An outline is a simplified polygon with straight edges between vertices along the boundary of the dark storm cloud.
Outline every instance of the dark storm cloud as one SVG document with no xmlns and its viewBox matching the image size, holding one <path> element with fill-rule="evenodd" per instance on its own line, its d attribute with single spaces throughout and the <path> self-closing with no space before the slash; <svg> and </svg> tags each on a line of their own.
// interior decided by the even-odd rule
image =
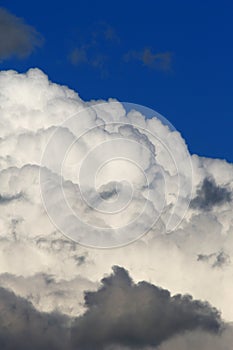
<svg viewBox="0 0 233 350">
<path fill-rule="evenodd" d="M 72 342 L 77 349 L 90 350 L 101 350 L 113 344 L 123 346 L 140 349 L 146 346 L 157 346 L 164 341 L 180 333 L 201 329 L 209 332 L 218 333 L 221 327 L 221 320 L 218 311 L 206 303 L 194 300 L 189 296 L 176 295 L 172 297 L 168 291 L 157 287 L 146 282 L 142 282 L 135 284 L 128 275 L 127 271 L 119 267 L 114 267 L 112 275 L 103 279 L 101 288 L 95 292 L 87 292 L 85 295 L 85 303 L 87 310 L 85 314 L 77 319 L 72 330 Z"/>
<path fill-rule="evenodd" d="M 0 288 L 0 350 L 7 350 L 59 350 L 70 349 L 69 344 L 69 333 L 67 328 L 68 318 L 58 314 L 51 314 L 41 313 L 35 310 L 31 304 L 26 300 L 15 295 L 9 291 L 2 288 Z"/>
<path fill-rule="evenodd" d="M 161 343 L 187 331 L 191 332 L 202 331 L 211 336 L 220 336 L 223 325 L 219 313 L 207 303 L 194 300 L 189 296 L 176 295 L 172 297 L 168 291 L 157 287 L 149 283 L 143 282 L 135 284 L 129 276 L 125 269 L 118 267 L 113 267 L 113 274 L 103 279 L 100 289 L 94 292 L 85 292 L 85 303 L 87 310 L 83 315 L 73 319 L 57 313 L 41 313 L 34 308 L 31 303 L 7 290 L 0 287 L 0 350 L 7 350 L 106 350 L 113 346 L 121 348 L 125 346 L 129 349 L 143 349 L 149 346 L 157 347 Z M 49 278 L 45 281 L 48 285 L 53 281 Z"/>
<path fill-rule="evenodd" d="M 230 202 L 232 198 L 232 193 L 227 188 L 216 185 L 215 180 L 211 178 L 205 178 L 201 186 L 197 191 L 197 196 L 193 199 L 192 200 L 190 204 L 191 208 L 197 209 L 201 209 L 207 211 L 211 210 L 214 206 L 219 206 L 227 202 Z"/>
<path fill-rule="evenodd" d="M 130 51 L 124 55 L 124 60 L 127 62 L 134 60 L 136 60 L 142 63 L 146 66 L 150 68 L 159 70 L 168 71 L 171 69 L 171 64 L 172 54 L 169 52 L 152 53 L 151 49 L 147 48 L 146 48 L 141 51 Z"/>
<path fill-rule="evenodd" d="M 6 59 L 12 56 L 16 56 L 22 58 L 29 56 L 35 48 L 41 45 L 43 40 L 39 33 L 31 26 L 25 23 L 22 19 L 17 17 L 9 12 L 5 8 L 0 8 L 0 59 Z"/>
</svg>

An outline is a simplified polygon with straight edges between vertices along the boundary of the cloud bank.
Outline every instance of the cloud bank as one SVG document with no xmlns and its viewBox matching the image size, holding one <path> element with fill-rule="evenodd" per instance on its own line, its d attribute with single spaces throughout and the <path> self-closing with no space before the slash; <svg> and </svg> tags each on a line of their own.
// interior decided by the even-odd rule
<svg viewBox="0 0 233 350">
<path fill-rule="evenodd" d="M 84 102 L 74 90 L 50 82 L 45 74 L 36 68 L 22 74 L 12 71 L 0 72 L 0 100 L 1 106 L 0 129 L 0 283 L 5 293 L 15 292 L 15 299 L 24 297 L 33 313 L 47 313 L 46 320 L 55 312 L 60 315 L 58 323 L 70 322 L 83 331 L 76 332 L 72 329 L 73 344 L 85 344 L 88 325 L 99 314 L 103 325 L 102 332 L 92 333 L 90 340 L 111 349 L 133 349 L 140 343 L 140 348 L 169 350 L 177 347 L 181 349 L 230 349 L 233 314 L 231 306 L 233 284 L 232 280 L 233 232 L 232 208 L 233 166 L 223 160 L 204 158 L 189 154 L 185 143 L 180 134 L 155 112 L 148 119 L 148 110 L 113 100 Z M 119 320 L 133 319 L 133 307 L 149 325 L 162 319 L 154 340 L 150 326 L 146 330 L 139 319 L 132 322 L 139 338 L 133 338 L 133 332 L 129 325 L 123 329 Z M 219 317 L 209 303 L 221 312 L 225 327 L 223 331 L 218 331 Z M 176 314 L 179 328 L 174 328 L 174 314 L 178 307 L 182 307 L 182 320 Z M 126 270 L 116 269 L 112 276 L 99 283 L 103 276 L 110 273 L 113 265 L 121 266 Z M 116 249 L 94 249 L 89 247 L 120 246 Z M 148 301 L 158 318 L 148 313 Z M 122 305 L 129 304 L 128 315 Z M 193 295 L 194 300 L 187 297 L 174 295 Z M 138 306 L 140 297 L 146 303 Z M 109 344 L 112 336 L 117 344 Z M 110 303 L 115 312 L 110 312 Z M 204 304 L 195 300 L 206 300 Z M 167 229 L 168 221 L 172 230 Z M 125 270 L 132 276 L 133 282 Z M 163 290 L 154 286 L 163 286 Z M 114 319 L 118 313 L 120 318 Z M 84 295 L 87 290 L 91 293 Z"/>
</svg>

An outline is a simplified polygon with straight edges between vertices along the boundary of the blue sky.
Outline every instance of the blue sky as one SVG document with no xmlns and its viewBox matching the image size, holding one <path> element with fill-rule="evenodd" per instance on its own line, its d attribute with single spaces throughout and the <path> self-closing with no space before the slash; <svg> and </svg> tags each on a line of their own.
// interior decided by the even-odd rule
<svg viewBox="0 0 233 350">
<path fill-rule="evenodd" d="M 131 1 L 76 1 L 72 0 L 51 2 L 47 1 L 31 2 L 23 0 L 16 2 L 1 1 L 1 5 L 17 17 L 22 17 L 26 23 L 34 27 L 43 36 L 43 43 L 28 56 L 20 59 L 13 56 L 1 60 L 1 69 L 15 69 L 22 72 L 31 67 L 40 67 L 54 81 L 75 88 L 84 100 L 114 97 L 121 101 L 141 104 L 154 109 L 168 119 L 183 135 L 191 152 L 210 157 L 226 159 L 233 162 L 232 132 L 233 126 L 233 2 L 226 0 L 220 2 L 208 1 L 177 1 L 167 0 L 135 2 Z"/>
</svg>

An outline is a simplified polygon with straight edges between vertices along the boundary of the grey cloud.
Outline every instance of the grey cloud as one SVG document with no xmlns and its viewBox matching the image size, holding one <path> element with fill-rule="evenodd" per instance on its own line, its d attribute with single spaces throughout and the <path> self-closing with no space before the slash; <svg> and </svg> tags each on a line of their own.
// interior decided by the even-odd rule
<svg viewBox="0 0 233 350">
<path fill-rule="evenodd" d="M 12 14 L 5 9 L 0 7 L 0 59 L 6 59 L 12 56 L 16 56 L 22 58 L 29 56 L 35 48 L 41 45 L 43 41 L 42 36 L 31 26 L 25 23 L 24 20 Z"/>
<path fill-rule="evenodd" d="M 114 28 L 108 23 L 104 21 L 100 21 L 100 22 L 95 23 L 93 30 L 91 34 L 91 42 L 95 44 L 97 44 L 102 40 L 109 41 L 115 44 L 119 44 L 120 43 L 120 39 L 117 33 L 115 28 Z"/>
<path fill-rule="evenodd" d="M 220 316 L 217 310 L 211 307 L 208 303 L 194 300 L 188 295 L 179 295 L 171 296 L 169 291 L 159 288 L 146 282 L 142 282 L 135 284 L 129 276 L 127 271 L 117 266 L 113 268 L 113 274 L 103 279 L 101 288 L 95 292 L 87 292 L 85 295 L 85 305 L 87 309 L 86 313 L 77 319 L 72 330 L 72 343 L 78 348 L 88 350 L 93 348 L 102 350 L 111 345 L 128 346 L 131 348 L 142 348 L 148 346 L 156 346 L 168 339 L 183 332 L 201 329 L 211 333 L 217 334 L 220 330 L 222 325 Z"/>
<path fill-rule="evenodd" d="M 113 42 L 118 43 L 120 42 L 120 39 L 115 30 L 113 27 L 107 24 L 106 25 L 106 26 L 104 30 L 104 33 L 105 39 Z"/>
<path fill-rule="evenodd" d="M 108 60 L 108 56 L 107 55 L 100 53 L 98 53 L 93 57 L 94 58 L 90 60 L 90 64 L 95 68 L 104 69 L 104 66 L 107 60 Z"/>
<path fill-rule="evenodd" d="M 119 188 L 120 186 L 121 185 L 116 182 L 109 182 L 108 184 L 104 185 L 103 184 L 99 190 L 101 198 L 105 200 L 116 198 L 116 197 L 118 194 Z"/>
<path fill-rule="evenodd" d="M 206 262 L 210 264 L 213 268 L 221 268 L 230 263 L 230 256 L 223 251 L 220 251 L 220 252 L 209 254 L 199 254 L 197 258 L 198 261 Z"/>
<path fill-rule="evenodd" d="M 233 338 L 233 328 L 231 324 L 230 324 L 224 328 L 220 335 L 211 334 L 198 330 L 194 332 L 187 332 L 183 334 L 173 338 L 162 344 L 162 346 L 157 350 L 177 350 L 175 349 L 182 350 L 232 350 Z M 143 350 L 154 350 L 149 348 Z"/>
<path fill-rule="evenodd" d="M 0 205 L 4 205 L 9 203 L 15 200 L 21 199 L 23 196 L 23 194 L 22 193 L 18 193 L 14 195 L 1 195 L 0 193 Z"/>
<path fill-rule="evenodd" d="M 160 345 L 184 335 L 188 333 L 195 339 L 199 337 L 200 332 L 208 335 L 208 341 L 214 337 L 218 341 L 227 325 L 223 324 L 218 311 L 205 302 L 194 300 L 188 295 L 179 295 L 171 296 L 169 291 L 159 288 L 147 282 L 134 283 L 125 269 L 115 266 L 113 270 L 113 274 L 103 279 L 101 287 L 96 292 L 86 292 L 85 297 L 86 310 L 84 314 L 75 318 L 70 317 L 57 313 L 45 313 L 37 311 L 30 302 L 0 287 L 0 344 L 1 350 L 75 350 L 140 349 L 160 349 Z M 43 279 L 46 285 L 54 284 L 54 279 L 49 276 L 37 276 Z M 2 281 L 11 279 L 11 275 L 5 275 Z"/>
<path fill-rule="evenodd" d="M 68 57 L 69 61 L 75 66 L 84 65 L 84 64 L 96 69 L 98 69 L 103 73 L 101 74 L 107 75 L 107 71 L 105 66 L 108 59 L 108 54 L 106 54 L 106 49 L 107 48 L 103 49 L 108 42 L 119 43 L 120 40 L 114 28 L 105 22 L 101 22 L 96 24 L 94 29 L 91 33 L 87 33 L 87 38 L 82 40 L 71 52 Z"/>
<path fill-rule="evenodd" d="M 73 65 L 77 65 L 81 64 L 89 62 L 88 61 L 87 56 L 87 52 L 85 48 L 76 48 L 70 53 L 69 57 L 70 61 Z"/>
<path fill-rule="evenodd" d="M 76 256 L 74 257 L 76 261 L 78 266 L 83 265 L 86 261 L 86 256 L 84 255 L 80 255 L 82 256 Z"/>
<path fill-rule="evenodd" d="M 191 200 L 190 207 L 196 209 L 201 209 L 207 211 L 211 210 L 214 206 L 219 206 L 232 200 L 232 196 L 231 192 L 227 188 L 223 187 L 217 185 L 214 179 L 210 178 L 206 178 L 203 182 L 200 187 L 197 191 L 197 194 L 195 198 Z"/>
<path fill-rule="evenodd" d="M 105 66 L 106 66 L 106 62 L 108 61 L 108 56 L 104 54 L 99 52 L 95 52 L 95 51 L 96 50 L 91 47 L 86 46 L 82 47 L 77 47 L 72 50 L 68 57 L 69 60 L 71 64 L 75 66 L 86 65 L 95 69 L 98 69 L 101 73 L 101 77 L 106 77 L 108 74 L 108 72 Z"/>
<path fill-rule="evenodd" d="M 172 55 L 171 52 L 166 52 L 152 53 L 151 49 L 149 48 L 145 48 L 141 51 L 130 51 L 124 55 L 124 60 L 127 62 L 134 60 L 136 60 L 142 63 L 146 66 L 150 68 L 165 71 L 169 71 L 171 68 Z"/>
<path fill-rule="evenodd" d="M 0 285 L 4 288 L 12 291 L 17 295 L 25 298 L 33 304 L 33 306 L 40 310 L 40 311 L 49 312 L 56 310 L 61 313 L 71 316 L 77 316 L 83 312 L 83 290 L 92 290 L 96 288 L 96 285 L 87 279 L 78 276 L 75 278 L 68 280 L 62 279 L 58 280 L 52 275 L 40 273 L 37 273 L 31 276 L 26 277 L 20 276 L 16 276 L 12 274 L 8 274 L 0 274 Z"/>
<path fill-rule="evenodd" d="M 205 332 L 199 330 L 192 332 L 186 332 L 176 337 L 170 339 L 166 342 L 164 342 L 161 346 L 157 347 L 144 347 L 139 350 L 232 350 L 233 338 L 233 329 L 232 325 L 228 325 L 223 331 L 220 335 L 215 335 Z M 110 346 L 105 350 L 132 350 L 132 348 L 130 347 L 114 346 Z"/>
<path fill-rule="evenodd" d="M 56 232 L 54 232 L 48 236 L 44 237 L 38 237 L 35 242 L 38 247 L 39 248 L 43 250 L 56 251 L 60 252 L 64 250 L 68 251 L 69 252 L 69 256 L 71 256 L 76 253 L 77 248 L 79 247 L 77 243 L 68 239 L 67 240 L 64 236 L 60 236 L 58 232 L 54 231 Z"/>
<path fill-rule="evenodd" d="M 106 63 L 111 60 L 112 52 L 112 44 L 120 44 L 121 41 L 114 28 L 105 22 L 97 23 L 95 30 L 88 34 L 88 40 L 82 40 L 71 52 L 68 57 L 69 61 L 76 66 L 83 64 L 99 69 L 104 72 L 105 76 L 107 74 Z M 138 51 L 132 49 L 123 55 L 124 62 L 128 62 L 136 60 L 149 68 L 163 71 L 167 71 L 171 70 L 172 56 L 172 52 L 161 52 L 153 53 L 150 48 L 145 48 Z M 116 52 L 116 58 L 119 54 L 119 48 Z M 119 60 L 121 61 L 123 57 L 119 56 Z M 109 51 L 109 47 L 111 47 L 111 51 Z"/>
<path fill-rule="evenodd" d="M 221 267 L 230 263 L 230 259 L 229 255 L 225 253 L 223 251 L 219 253 L 216 257 L 216 259 L 213 265 L 213 267 Z"/>
<path fill-rule="evenodd" d="M 54 313 L 55 314 L 47 314 L 36 311 L 31 304 L 31 303 L 15 295 L 11 292 L 0 287 L 0 346 L 1 350 L 43 350 L 55 350 L 70 349 L 69 344 L 69 330 L 68 332 L 69 319 L 65 316 Z"/>
</svg>

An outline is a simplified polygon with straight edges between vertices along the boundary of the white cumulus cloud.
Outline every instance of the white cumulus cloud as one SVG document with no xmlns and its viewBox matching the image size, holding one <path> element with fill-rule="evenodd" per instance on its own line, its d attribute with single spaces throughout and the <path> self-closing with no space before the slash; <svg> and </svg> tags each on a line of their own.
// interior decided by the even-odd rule
<svg viewBox="0 0 233 350">
<path fill-rule="evenodd" d="M 223 160 L 204 158 L 189 154 L 186 144 L 179 133 L 163 121 L 156 112 L 150 120 L 134 105 L 121 103 L 115 100 L 83 102 L 77 93 L 66 87 L 51 83 L 45 74 L 36 68 L 23 74 L 12 71 L 4 71 L 0 73 L 0 227 L 0 281 L 2 286 L 31 301 L 38 310 L 50 312 L 57 310 L 70 316 L 75 316 L 84 313 L 83 290 L 96 290 L 103 275 L 110 272 L 112 265 L 124 266 L 136 281 L 144 280 L 168 289 L 173 293 L 191 293 L 195 298 L 208 301 L 220 310 L 225 321 L 233 321 L 233 312 L 231 307 L 232 291 L 233 224 L 232 213 L 233 165 Z M 172 341 L 183 350 L 193 336 L 188 334 Z M 203 335 L 193 348 L 201 347 L 207 336 Z M 171 349 L 174 343 L 167 342 L 160 350 Z M 113 249 L 101 249 L 115 246 L 123 246 Z"/>
</svg>

